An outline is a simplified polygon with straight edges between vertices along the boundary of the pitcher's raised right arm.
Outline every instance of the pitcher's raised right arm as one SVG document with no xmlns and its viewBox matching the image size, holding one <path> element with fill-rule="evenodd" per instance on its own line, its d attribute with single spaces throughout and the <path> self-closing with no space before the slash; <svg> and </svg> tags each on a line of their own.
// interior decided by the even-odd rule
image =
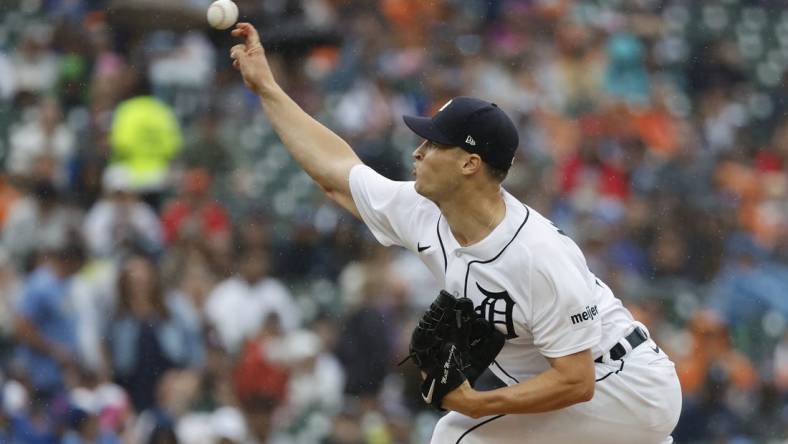
<svg viewBox="0 0 788 444">
<path fill-rule="evenodd" d="M 274 79 L 256 29 L 250 23 L 239 23 L 232 32 L 233 36 L 244 39 L 244 43 L 236 45 L 230 50 L 234 67 L 242 73 L 245 84 L 259 96 L 264 112 L 287 149 L 304 170 L 312 177 L 331 199 L 358 217 L 360 216 L 351 195 L 348 180 L 351 167 L 362 163 L 350 146 L 339 136 L 310 116 L 284 92 Z"/>
</svg>

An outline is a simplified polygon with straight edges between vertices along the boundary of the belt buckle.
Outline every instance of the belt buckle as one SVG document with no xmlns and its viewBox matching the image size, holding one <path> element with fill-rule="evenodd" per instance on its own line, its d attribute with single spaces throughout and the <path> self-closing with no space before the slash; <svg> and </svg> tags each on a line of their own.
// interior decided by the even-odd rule
<svg viewBox="0 0 788 444">
<path fill-rule="evenodd" d="M 603 363 L 606 361 L 614 361 L 618 360 L 622 357 L 627 353 L 626 348 L 622 345 L 621 340 L 607 350 L 603 352 L 603 354 L 596 358 L 594 361 L 598 363 Z M 617 354 L 617 357 L 613 356 Z"/>
</svg>

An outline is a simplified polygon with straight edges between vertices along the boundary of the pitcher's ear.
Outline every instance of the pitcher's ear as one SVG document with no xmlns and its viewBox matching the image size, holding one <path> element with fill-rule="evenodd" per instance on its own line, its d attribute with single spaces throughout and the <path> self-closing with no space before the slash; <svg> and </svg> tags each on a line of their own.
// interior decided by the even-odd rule
<svg viewBox="0 0 788 444">
<path fill-rule="evenodd" d="M 462 168 L 463 174 L 473 174 L 482 169 L 483 167 L 483 161 L 480 156 L 476 154 L 468 153 L 464 158 Z"/>
</svg>

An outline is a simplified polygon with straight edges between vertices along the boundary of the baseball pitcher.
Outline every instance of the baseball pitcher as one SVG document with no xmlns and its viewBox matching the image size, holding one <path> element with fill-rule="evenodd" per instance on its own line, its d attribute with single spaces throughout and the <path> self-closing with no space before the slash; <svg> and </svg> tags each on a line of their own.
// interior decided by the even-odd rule
<svg viewBox="0 0 788 444">
<path fill-rule="evenodd" d="M 449 101 L 432 118 L 405 116 L 405 124 L 425 141 L 413 151 L 413 182 L 390 181 L 363 164 L 346 142 L 308 115 L 276 84 L 254 26 L 240 22 L 232 33 L 245 41 L 230 49 L 234 66 L 241 71 L 245 84 L 259 96 L 264 111 L 290 153 L 331 199 L 364 221 L 381 244 L 402 246 L 416 253 L 444 288 L 414 330 L 409 351 L 423 375 L 422 396 L 425 402 L 448 413 L 439 420 L 431 440 L 435 444 L 514 443 L 669 444 L 681 410 L 681 392 L 674 365 L 611 291 L 588 269 L 584 256 L 575 243 L 547 219 L 501 188 L 519 142 L 513 122 L 494 104 L 462 96 Z M 508 385 L 491 391 L 474 391 L 473 382 L 487 368 Z"/>
</svg>

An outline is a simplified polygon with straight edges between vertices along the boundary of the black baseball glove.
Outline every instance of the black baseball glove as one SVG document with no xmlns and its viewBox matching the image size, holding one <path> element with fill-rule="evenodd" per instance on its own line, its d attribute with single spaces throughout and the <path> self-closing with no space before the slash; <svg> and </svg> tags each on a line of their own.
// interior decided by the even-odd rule
<svg viewBox="0 0 788 444">
<path fill-rule="evenodd" d="M 473 302 L 467 298 L 457 298 L 443 290 L 421 318 L 411 337 L 409 356 L 413 358 L 420 370 L 426 375 L 421 390 L 424 401 L 440 410 L 443 397 L 467 380 L 473 385 L 480 374 L 490 365 L 504 345 L 505 336 L 475 312 Z"/>
</svg>

